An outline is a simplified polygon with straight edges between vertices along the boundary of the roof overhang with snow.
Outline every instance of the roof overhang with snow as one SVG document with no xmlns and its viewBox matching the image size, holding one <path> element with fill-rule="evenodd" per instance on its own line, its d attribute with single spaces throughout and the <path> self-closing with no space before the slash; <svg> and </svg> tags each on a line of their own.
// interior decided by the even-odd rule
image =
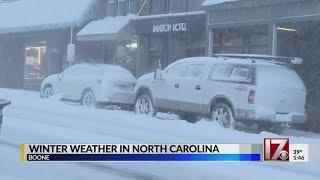
<svg viewBox="0 0 320 180">
<path fill-rule="evenodd" d="M 222 2 L 222 0 L 207 0 L 202 4 L 208 12 L 208 21 L 210 27 L 223 27 L 223 28 L 231 26 L 244 26 L 260 24 L 267 24 L 287 22 L 294 22 L 312 20 L 320 20 L 320 1 L 290 0 L 226 0 Z M 218 3 L 213 3 L 213 1 L 221 1 Z"/>
<path fill-rule="evenodd" d="M 247 8 L 254 7 L 266 6 L 270 6 L 287 3 L 291 3 L 304 1 L 306 0 L 205 0 L 202 5 L 204 7 L 208 9 L 221 10 L 238 8 L 242 8 L 247 7 Z"/>
<path fill-rule="evenodd" d="M 135 17 L 135 16 L 131 14 L 126 16 L 108 17 L 102 20 L 98 20 L 90 22 L 90 23 L 81 30 L 79 32 L 77 35 L 77 40 L 80 41 L 109 41 L 121 39 L 127 34 L 120 33 L 124 30 L 125 30 L 128 25 L 131 18 Z"/>
<path fill-rule="evenodd" d="M 91 8 L 96 0 L 21 0 L 8 3 L 0 3 L 0 34 L 17 33 L 27 32 L 34 31 L 41 31 L 48 30 L 65 28 L 70 27 L 78 27 L 84 24 L 90 17 L 90 12 Z"/>
</svg>

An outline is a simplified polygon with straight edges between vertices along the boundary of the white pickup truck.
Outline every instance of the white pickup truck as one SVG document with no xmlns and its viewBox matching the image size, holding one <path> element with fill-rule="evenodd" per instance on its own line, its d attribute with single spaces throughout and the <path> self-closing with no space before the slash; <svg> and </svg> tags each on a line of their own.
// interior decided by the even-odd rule
<svg viewBox="0 0 320 180">
<path fill-rule="evenodd" d="M 135 109 L 137 114 L 153 115 L 158 111 L 166 111 L 176 112 L 181 115 L 208 115 L 213 120 L 218 122 L 224 127 L 228 128 L 237 125 L 240 121 L 248 123 L 257 123 L 263 128 L 267 128 L 278 127 L 290 124 L 305 123 L 307 118 L 305 112 L 306 90 L 304 83 L 295 71 L 284 60 L 294 63 L 298 62 L 301 63 L 298 58 L 284 58 L 268 56 L 240 55 L 218 55 L 214 57 L 202 57 L 188 58 L 177 61 L 169 66 L 164 70 L 142 76 L 137 82 L 135 89 L 136 98 Z"/>
</svg>

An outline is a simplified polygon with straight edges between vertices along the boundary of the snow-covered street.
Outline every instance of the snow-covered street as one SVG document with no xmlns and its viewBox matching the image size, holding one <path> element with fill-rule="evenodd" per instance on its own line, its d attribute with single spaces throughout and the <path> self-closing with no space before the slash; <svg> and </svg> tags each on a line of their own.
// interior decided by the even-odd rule
<svg viewBox="0 0 320 180">
<path fill-rule="evenodd" d="M 31 179 L 105 179 L 214 179 L 298 179 L 308 180 L 320 178 L 320 163 L 299 164 L 241 163 L 188 162 L 116 162 L 94 163 L 32 163 L 24 164 L 20 163 L 20 144 L 43 143 L 47 144 L 62 143 L 104 143 L 148 143 L 152 144 L 167 143 L 237 143 L 262 143 L 264 137 L 278 137 L 278 135 L 267 133 L 255 134 L 220 128 L 217 123 L 203 120 L 195 124 L 173 118 L 166 119 L 148 118 L 136 115 L 132 112 L 106 110 L 102 109 L 88 109 L 74 104 L 72 105 L 59 101 L 54 97 L 49 100 L 40 99 L 39 92 L 7 89 L 0 89 L 0 98 L 12 100 L 12 104 L 4 110 L 4 120 L 0 140 L 0 180 Z M 311 133 L 289 130 L 284 133 L 289 137 L 292 143 L 320 143 L 320 135 Z"/>
</svg>

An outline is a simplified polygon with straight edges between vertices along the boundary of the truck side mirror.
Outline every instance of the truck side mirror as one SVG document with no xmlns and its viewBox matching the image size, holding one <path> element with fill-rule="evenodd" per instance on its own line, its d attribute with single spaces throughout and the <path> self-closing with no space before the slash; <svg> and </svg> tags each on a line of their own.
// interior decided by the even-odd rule
<svg viewBox="0 0 320 180">
<path fill-rule="evenodd" d="M 162 70 L 158 68 L 157 68 L 154 73 L 154 79 L 157 80 L 162 80 L 163 79 L 162 74 Z"/>
<path fill-rule="evenodd" d="M 154 77 L 155 80 L 162 80 L 163 79 L 162 74 L 161 64 L 161 60 L 159 59 L 157 67 L 155 68 Z"/>
<path fill-rule="evenodd" d="M 64 76 L 64 72 L 63 72 L 59 74 L 58 73 L 58 78 L 60 82 Z"/>
</svg>

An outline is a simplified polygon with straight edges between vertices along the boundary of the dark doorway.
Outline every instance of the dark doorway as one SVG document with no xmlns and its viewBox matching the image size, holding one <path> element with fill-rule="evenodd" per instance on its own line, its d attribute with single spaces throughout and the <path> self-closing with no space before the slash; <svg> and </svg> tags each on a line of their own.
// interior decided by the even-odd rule
<svg viewBox="0 0 320 180">
<path fill-rule="evenodd" d="M 313 128 L 313 130 L 320 130 L 320 35 L 319 37 L 320 29 L 320 22 L 316 21 L 307 21 L 309 22 L 290 23 L 282 24 L 278 26 L 278 55 L 284 56 L 299 57 L 304 58 L 304 63 L 301 65 L 297 65 L 295 68 L 302 78 L 307 88 L 308 95 L 307 96 L 307 109 L 309 121 L 308 122 L 308 127 Z"/>
</svg>

